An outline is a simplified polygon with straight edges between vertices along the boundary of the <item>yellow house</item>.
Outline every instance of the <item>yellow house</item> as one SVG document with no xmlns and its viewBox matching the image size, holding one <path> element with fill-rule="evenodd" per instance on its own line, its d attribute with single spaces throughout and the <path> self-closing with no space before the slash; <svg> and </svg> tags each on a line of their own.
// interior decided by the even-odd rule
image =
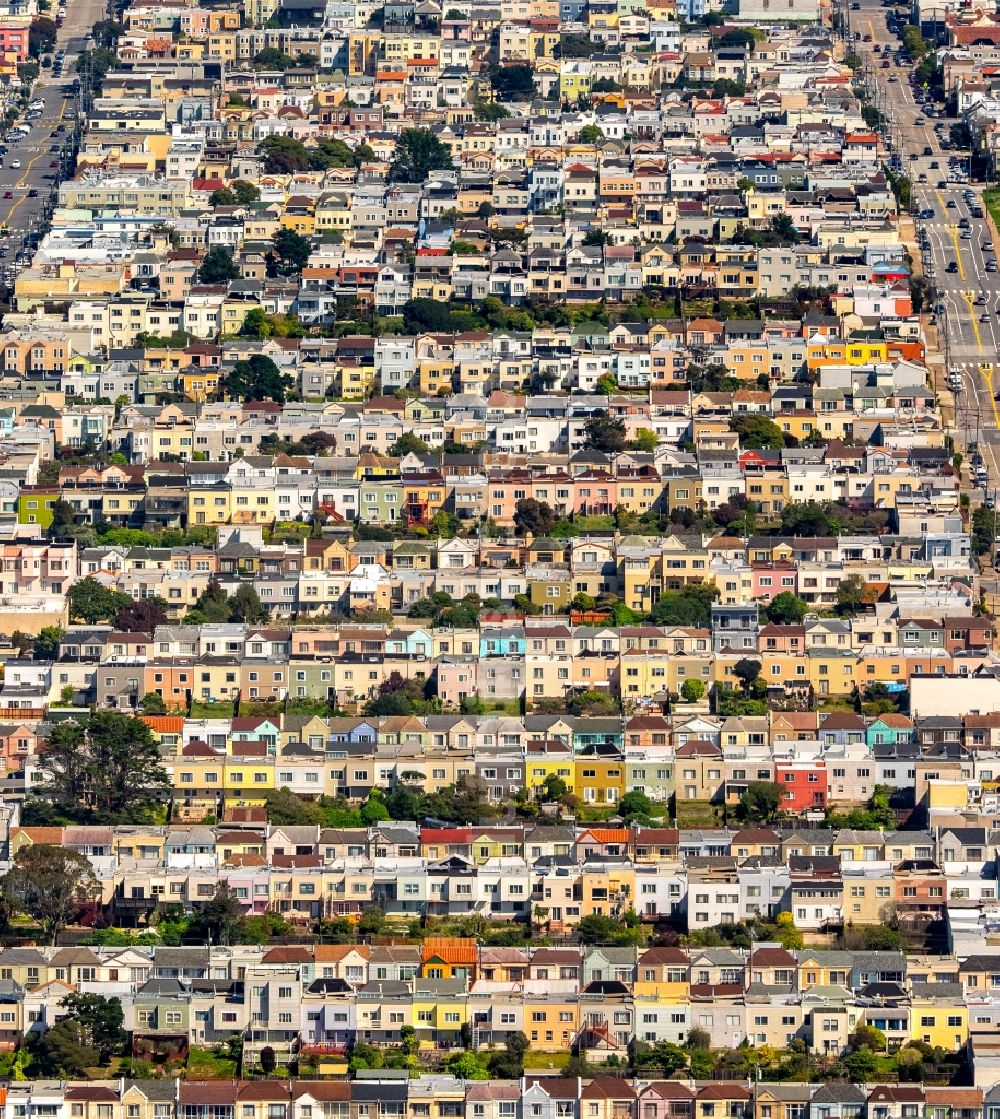
<svg viewBox="0 0 1000 1119">
<path fill-rule="evenodd" d="M 178 61 L 200 61 L 207 55 L 207 42 L 199 40 L 185 40 L 177 43 L 176 50 L 176 56 Z"/>
<path fill-rule="evenodd" d="M 690 996 L 690 960 L 685 952 L 676 947 L 659 947 L 647 950 L 639 956 L 634 991 L 637 1000 L 643 998 L 673 1005 L 686 1003 Z"/>
<path fill-rule="evenodd" d="M 849 986 L 851 968 L 839 962 L 832 963 L 826 960 L 822 954 L 818 955 L 807 954 L 799 957 L 799 988 L 804 991 L 817 986 L 837 986 L 844 987 Z"/>
<path fill-rule="evenodd" d="M 219 333 L 223 336 L 234 336 L 239 332 L 249 311 L 260 305 L 240 298 L 224 298 L 219 309 Z M 216 375 L 216 385 L 218 380 Z"/>
<path fill-rule="evenodd" d="M 316 218 L 314 206 L 311 200 L 297 196 L 289 201 L 279 218 L 279 224 L 282 228 L 292 230 L 304 236 L 311 236 L 316 230 Z"/>
<path fill-rule="evenodd" d="M 712 676 L 711 657 L 706 653 L 678 652 L 668 649 L 657 651 L 635 649 L 621 653 L 619 672 L 621 698 L 631 700 L 653 698 L 667 691 L 678 692 L 687 679 L 696 679 L 708 686 Z"/>
<path fill-rule="evenodd" d="M 664 486 L 659 480 L 645 477 L 630 478 L 623 482 L 620 475 L 618 491 L 618 507 L 622 510 L 640 515 L 652 511 L 662 499 L 664 494 Z"/>
<path fill-rule="evenodd" d="M 579 1005 L 577 1001 L 561 994 L 529 994 L 526 990 L 523 1001 L 524 1030 L 530 1041 L 532 1048 L 544 1052 L 566 1052 L 571 1047 L 579 1029 Z"/>
<path fill-rule="evenodd" d="M 199 820 L 218 811 L 219 798 L 223 789 L 224 759 L 207 756 L 189 757 L 185 756 L 175 760 L 168 770 L 171 774 L 175 815 L 180 819 Z"/>
<path fill-rule="evenodd" d="M 635 906 L 635 873 L 632 865 L 624 865 L 597 871 L 590 871 L 585 868 L 581 877 L 581 891 L 582 895 L 580 905 L 581 916 L 592 914 L 615 915 L 619 916 Z"/>
<path fill-rule="evenodd" d="M 879 875 L 863 872 L 855 873 L 851 867 L 844 871 L 844 919 L 856 925 L 877 924 L 884 923 L 887 906 L 891 906 L 895 888 L 891 867 L 886 869 Z"/>
<path fill-rule="evenodd" d="M 216 393 L 218 389 L 220 375 L 218 370 L 192 368 L 183 370 L 179 374 L 177 380 L 179 390 L 186 399 L 196 402 L 204 402 Z M 239 305 L 243 308 L 245 317 L 246 303 Z"/>
<path fill-rule="evenodd" d="M 567 749 L 556 746 L 551 749 L 545 748 L 534 750 L 529 746 L 526 765 L 526 783 L 529 791 L 541 789 L 549 776 L 557 778 L 565 783 L 569 793 L 575 793 L 575 768 L 571 752 Z"/>
<path fill-rule="evenodd" d="M 438 980 L 428 981 L 418 980 L 415 984 L 412 1006 L 413 1010 L 413 1025 L 416 1031 L 418 1044 L 423 1048 L 438 1048 L 442 1043 L 457 1046 L 460 1042 L 462 1025 L 468 1020 L 468 997 L 464 990 L 464 984 L 459 980 L 443 981 Z"/>
<path fill-rule="evenodd" d="M 275 789 L 275 776 L 274 759 L 265 755 L 252 754 L 236 755 L 224 759 L 224 773 L 223 786 L 228 801 L 245 804 L 263 804 L 266 791 Z M 242 743 L 233 743 L 234 750 L 243 748 L 248 744 Z"/>
<path fill-rule="evenodd" d="M 315 216 L 315 230 L 320 233 L 338 231 L 346 235 L 352 227 L 352 216 L 351 199 L 347 193 L 332 193 L 323 196 L 316 205 Z"/>
<path fill-rule="evenodd" d="M 825 365 L 843 365 L 858 366 L 887 361 L 888 356 L 888 348 L 885 340 L 852 338 L 847 340 L 842 340 L 823 337 L 813 337 L 807 344 L 806 355 L 807 367 L 811 370 L 819 369 Z"/>
<path fill-rule="evenodd" d="M 375 374 L 374 366 L 363 365 L 351 359 L 341 359 L 337 364 L 339 375 L 339 396 L 345 400 L 363 400 L 367 398 L 373 385 Z"/>
<path fill-rule="evenodd" d="M 208 38 L 206 55 L 208 58 L 219 59 L 235 63 L 238 55 L 238 38 L 236 32 L 231 30 L 222 30 L 210 33 Z"/>
<path fill-rule="evenodd" d="M 949 1052 L 958 1052 L 965 1044 L 968 1037 L 968 1008 L 959 1002 L 956 1006 L 955 999 L 939 999 L 928 996 L 914 996 L 912 1000 L 911 1019 L 911 1039 L 921 1041 Z"/>
<path fill-rule="evenodd" d="M 513 835 L 499 830 L 484 830 L 473 836 L 472 843 L 473 862 L 479 865 L 484 865 L 490 860 L 496 858 L 518 858 L 522 856 L 524 851 L 524 844 Z"/>
<path fill-rule="evenodd" d="M 246 488 L 235 485 L 231 489 L 232 499 L 232 523 L 237 524 L 271 524 L 277 517 L 276 507 L 277 495 L 274 490 L 252 487 Z"/>
<path fill-rule="evenodd" d="M 958 813 L 968 808 L 969 802 L 969 791 L 968 782 L 963 780 L 946 781 L 942 780 L 929 780 L 927 787 L 927 809 L 951 809 Z"/>
<path fill-rule="evenodd" d="M 190 488 L 187 493 L 187 521 L 188 525 L 201 524 L 226 524 L 230 522 L 232 511 L 232 494 L 228 486 Z"/>
<path fill-rule="evenodd" d="M 118 492 L 104 493 L 101 498 L 101 505 L 104 515 L 104 521 L 114 523 L 124 516 L 133 514 L 142 503 L 141 495 L 129 494 L 126 490 Z"/>
<path fill-rule="evenodd" d="M 574 102 L 581 96 L 588 96 L 591 90 L 592 80 L 592 73 L 589 62 L 583 64 L 575 61 L 565 63 L 560 72 L 559 92 L 562 99 Z"/>
<path fill-rule="evenodd" d="M 807 439 L 816 428 L 817 419 L 816 413 L 810 410 L 802 410 L 791 413 L 779 413 L 774 420 L 784 434 L 789 434 L 801 441 Z"/>
<path fill-rule="evenodd" d="M 161 458 L 166 454 L 172 454 L 184 460 L 190 460 L 193 446 L 193 437 L 192 428 L 187 426 L 167 427 L 156 426 L 150 438 L 151 444 L 151 457 Z"/>
<path fill-rule="evenodd" d="M 383 59 L 390 64 L 403 64 L 415 60 L 429 61 L 438 59 L 440 44 L 439 38 L 416 32 L 409 32 L 400 34 L 387 34 L 383 41 Z"/>
<path fill-rule="evenodd" d="M 626 792 L 624 760 L 578 756 L 574 764 L 575 769 L 574 790 L 586 804 L 615 805 Z"/>
<path fill-rule="evenodd" d="M 351 31 L 348 40 L 348 77 L 359 77 L 364 76 L 372 70 L 381 48 L 383 37 L 381 32 L 359 31 Z"/>
<path fill-rule="evenodd" d="M 437 396 L 450 394 L 453 390 L 455 371 L 454 361 L 447 357 L 439 357 L 420 360 L 418 368 L 419 382 L 419 391 L 422 396 Z"/>
</svg>

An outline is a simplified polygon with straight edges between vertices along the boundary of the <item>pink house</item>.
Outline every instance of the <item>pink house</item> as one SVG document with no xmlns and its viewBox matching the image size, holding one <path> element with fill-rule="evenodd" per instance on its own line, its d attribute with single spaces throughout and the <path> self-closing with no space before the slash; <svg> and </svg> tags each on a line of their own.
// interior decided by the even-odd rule
<svg viewBox="0 0 1000 1119">
<path fill-rule="evenodd" d="M 0 547 L 0 594 L 12 595 L 23 594 L 64 593 L 70 584 L 75 581 L 77 568 L 76 541 L 71 539 L 57 541 L 31 540 L 10 542 Z"/>
<path fill-rule="evenodd" d="M 796 594 L 797 588 L 797 568 L 793 563 L 751 563 L 752 590 L 753 598 L 769 603 L 776 595 L 786 591 Z"/>
<path fill-rule="evenodd" d="M 573 479 L 574 491 L 574 511 L 583 515 L 606 515 L 614 512 L 618 504 L 618 480 L 612 475 L 604 471 L 595 470 L 576 475 Z"/>
<path fill-rule="evenodd" d="M 443 657 L 437 664 L 437 694 L 446 705 L 458 707 L 464 698 L 475 695 L 477 691 L 477 662 L 473 660 L 452 660 Z"/>
</svg>

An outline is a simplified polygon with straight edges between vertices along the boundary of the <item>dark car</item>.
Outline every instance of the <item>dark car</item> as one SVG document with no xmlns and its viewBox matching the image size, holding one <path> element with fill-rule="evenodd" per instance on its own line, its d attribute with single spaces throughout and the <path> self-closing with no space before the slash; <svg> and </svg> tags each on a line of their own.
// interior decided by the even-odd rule
<svg viewBox="0 0 1000 1119">
<path fill-rule="evenodd" d="M 53 160 L 49 163 L 50 168 L 57 168 L 60 164 L 60 160 Z"/>
<path fill-rule="evenodd" d="M 4 192 L 4 197 L 7 199 L 11 199 L 14 197 L 14 193 L 11 189 Z"/>
<path fill-rule="evenodd" d="M 950 274 L 956 273 L 958 269 L 956 261 L 949 261 L 946 267 L 945 271 Z"/>
<path fill-rule="evenodd" d="M 28 191 L 29 197 L 37 197 L 39 193 L 38 189 L 32 188 Z"/>
<path fill-rule="evenodd" d="M 933 149 L 929 146 L 924 146 L 923 151 L 923 156 L 928 156 L 933 154 Z"/>
</svg>

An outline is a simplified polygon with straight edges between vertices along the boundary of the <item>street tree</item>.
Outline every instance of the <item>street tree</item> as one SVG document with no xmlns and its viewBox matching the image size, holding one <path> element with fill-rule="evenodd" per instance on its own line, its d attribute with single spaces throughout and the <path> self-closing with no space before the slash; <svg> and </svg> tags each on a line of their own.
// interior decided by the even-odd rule
<svg viewBox="0 0 1000 1119">
<path fill-rule="evenodd" d="M 32 647 L 32 655 L 35 660 L 50 662 L 55 660 L 58 654 L 59 645 L 64 634 L 63 628 L 56 626 L 48 626 L 41 629 L 34 639 Z"/>
<path fill-rule="evenodd" d="M 759 676 L 761 671 L 761 662 L 748 658 L 742 658 L 733 665 L 732 673 L 740 680 L 743 691 L 748 692 Z"/>
<path fill-rule="evenodd" d="M 236 180 L 230 185 L 230 189 L 235 197 L 237 202 L 242 205 L 246 205 L 260 199 L 260 188 L 254 183 L 247 180 Z"/>
<path fill-rule="evenodd" d="M 151 691 L 144 694 L 141 701 L 140 705 L 144 714 L 149 715 L 161 715 L 166 714 L 167 708 L 162 696 L 157 691 Z"/>
<path fill-rule="evenodd" d="M 250 583 L 242 583 L 229 601 L 231 617 L 235 620 L 254 625 L 264 623 L 269 618 L 269 611 L 263 604 L 255 588 Z"/>
<path fill-rule="evenodd" d="M 784 794 L 782 786 L 775 782 L 764 780 L 754 780 L 749 783 L 740 800 L 740 815 L 748 821 L 765 822 L 773 819 L 781 805 Z"/>
<path fill-rule="evenodd" d="M 272 135 L 262 139 L 258 145 L 258 150 L 264 158 L 264 171 L 269 174 L 287 174 L 308 169 L 310 162 L 308 149 L 302 142 L 292 137 L 279 135 Z"/>
<path fill-rule="evenodd" d="M 730 420 L 730 430 L 738 434 L 742 449 L 782 449 L 785 445 L 784 436 L 779 426 L 772 420 L 765 416 L 754 414 L 742 414 Z"/>
<path fill-rule="evenodd" d="M 496 97 L 503 101 L 522 101 L 534 99 L 536 91 L 533 66 L 523 63 L 499 65 L 493 67 L 490 72 L 490 82 Z"/>
<path fill-rule="evenodd" d="M 766 611 L 769 621 L 777 625 L 799 625 L 808 611 L 808 604 L 790 591 L 784 591 L 775 596 L 767 606 Z"/>
<path fill-rule="evenodd" d="M 230 398 L 244 400 L 269 400 L 284 404 L 286 398 L 286 394 L 292 383 L 291 378 L 284 374 L 272 359 L 262 354 L 254 354 L 248 359 L 242 359 L 235 362 L 224 380 L 224 390 Z"/>
<path fill-rule="evenodd" d="M 241 927 L 245 916 L 243 907 L 226 882 L 220 882 L 217 886 L 214 896 L 196 912 L 188 931 L 200 940 L 217 944 L 228 944 L 233 942 Z"/>
<path fill-rule="evenodd" d="M 524 536 L 529 533 L 536 537 L 549 535 L 556 522 L 556 518 L 551 508 L 546 502 L 531 498 L 520 498 L 515 505 L 514 521 L 515 529 L 519 536 Z"/>
<path fill-rule="evenodd" d="M 50 802 L 58 812 L 77 823 L 136 824 L 148 822 L 155 810 L 166 804 L 169 788 L 167 774 L 162 765 L 158 746 L 149 728 L 141 720 L 113 711 L 97 711 L 90 715 L 85 726 L 72 719 L 55 724 L 37 761 L 40 783 L 33 792 Z"/>
<path fill-rule="evenodd" d="M 79 618 L 92 625 L 102 621 L 109 621 L 114 618 L 118 611 L 131 605 L 133 601 L 130 596 L 112 591 L 91 575 L 70 586 L 68 593 L 68 604 L 71 618 Z"/>
<path fill-rule="evenodd" d="M 128 605 L 119 610 L 115 616 L 114 627 L 123 632 L 135 632 L 152 634 L 158 626 L 165 624 L 167 620 L 166 601 L 160 597 L 155 595 L 147 598 L 130 601 Z"/>
<path fill-rule="evenodd" d="M 692 677 L 685 680 L 681 686 L 680 693 L 685 702 L 692 703 L 698 702 L 704 697 L 706 689 L 704 683 L 700 680 Z"/>
<path fill-rule="evenodd" d="M 395 153 L 390 167 L 389 178 L 391 182 L 423 183 L 434 170 L 451 170 L 453 166 L 451 150 L 429 129 L 408 128 L 403 130 L 397 138 Z"/>
<path fill-rule="evenodd" d="M 293 230 L 282 228 L 273 237 L 271 251 L 268 255 L 267 264 L 269 274 L 273 276 L 289 276 L 301 272 L 308 262 L 312 249 L 309 239 Z"/>
<path fill-rule="evenodd" d="M 861 609 L 864 603 L 865 583 L 859 574 L 854 573 L 841 580 L 837 586 L 836 595 L 837 610 L 845 614 L 854 615 Z"/>
<path fill-rule="evenodd" d="M 230 249 L 221 245 L 214 245 L 208 250 L 203 258 L 197 274 L 198 280 L 201 284 L 216 285 L 225 285 L 241 276 L 240 270 L 234 259 Z"/>
<path fill-rule="evenodd" d="M 623 420 L 613 416 L 602 410 L 594 413 L 587 419 L 584 425 L 585 444 L 586 448 L 610 454 L 620 453 L 626 447 L 626 428 Z"/>
<path fill-rule="evenodd" d="M 100 1063 L 100 1054 L 96 1046 L 87 1043 L 87 1030 L 78 1020 L 68 1017 L 58 1021 L 41 1035 L 35 1035 L 30 1047 L 33 1062 L 42 1076 L 85 1078 L 89 1075 L 88 1071 Z"/>
<path fill-rule="evenodd" d="M 54 944 L 57 933 L 74 919 L 84 904 L 96 898 L 99 892 L 99 885 L 89 860 L 81 854 L 68 848 L 53 844 L 32 844 L 19 850 L 9 871 L 0 880 L 0 889 L 10 908 L 39 922 L 49 943 Z"/>
<path fill-rule="evenodd" d="M 71 992 L 61 1000 L 60 1005 L 66 1012 L 66 1016 L 79 1024 L 85 1044 L 98 1050 L 99 1064 L 104 1065 L 114 1056 L 122 1055 L 129 1036 L 123 1026 L 124 1016 L 121 1001 L 118 997 L 108 997 L 94 993 Z"/>
</svg>

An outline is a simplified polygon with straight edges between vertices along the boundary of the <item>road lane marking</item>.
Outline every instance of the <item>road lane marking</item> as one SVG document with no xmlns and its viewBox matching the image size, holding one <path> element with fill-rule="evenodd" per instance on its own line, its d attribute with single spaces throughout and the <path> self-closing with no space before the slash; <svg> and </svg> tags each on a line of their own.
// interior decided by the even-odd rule
<svg viewBox="0 0 1000 1119">
<path fill-rule="evenodd" d="M 968 305 L 971 323 L 976 340 L 976 345 L 980 353 L 983 349 L 981 335 L 978 323 L 974 309 L 973 293 L 967 292 L 961 292 L 962 297 Z"/>
</svg>

